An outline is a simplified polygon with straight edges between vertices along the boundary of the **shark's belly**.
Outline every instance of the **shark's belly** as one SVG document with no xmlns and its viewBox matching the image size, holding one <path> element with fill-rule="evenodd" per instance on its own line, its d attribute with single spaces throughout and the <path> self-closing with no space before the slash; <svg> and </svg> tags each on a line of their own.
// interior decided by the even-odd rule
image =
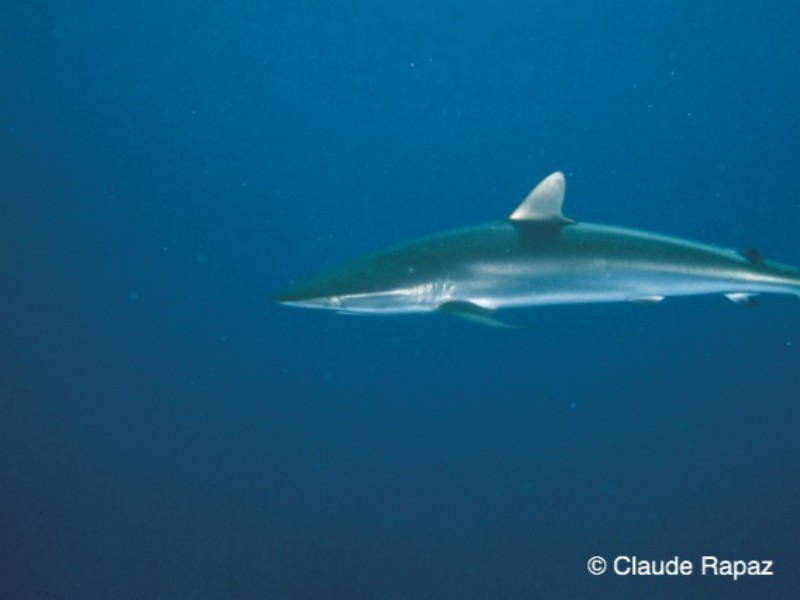
<svg viewBox="0 0 800 600">
<path fill-rule="evenodd" d="M 671 262 L 618 260 L 603 258 L 563 261 L 544 261 L 514 264 L 477 264 L 471 266 L 471 274 L 453 287 L 457 295 L 484 307 L 495 308 L 559 304 L 630 301 L 648 298 L 748 291 L 750 287 L 725 260 L 715 257 L 706 264 L 687 261 Z"/>
</svg>

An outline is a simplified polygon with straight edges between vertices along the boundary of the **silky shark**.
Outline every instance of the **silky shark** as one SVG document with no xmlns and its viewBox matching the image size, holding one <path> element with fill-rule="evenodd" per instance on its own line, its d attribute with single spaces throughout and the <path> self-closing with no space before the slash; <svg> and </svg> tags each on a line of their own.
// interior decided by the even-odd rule
<svg viewBox="0 0 800 600">
<path fill-rule="evenodd" d="M 658 303 L 667 297 L 720 293 L 738 304 L 753 305 L 755 294 L 776 293 L 800 295 L 800 269 L 764 260 L 755 249 L 736 251 L 634 229 L 574 222 L 561 212 L 566 188 L 564 174 L 557 172 L 542 180 L 506 219 L 412 240 L 342 264 L 307 280 L 291 285 L 274 296 L 276 302 L 302 307 L 331 309 L 341 313 L 382 315 L 438 311 L 488 325 L 507 326 L 493 315 L 497 309 L 546 305 L 624 301 L 647 305 Z"/>
</svg>

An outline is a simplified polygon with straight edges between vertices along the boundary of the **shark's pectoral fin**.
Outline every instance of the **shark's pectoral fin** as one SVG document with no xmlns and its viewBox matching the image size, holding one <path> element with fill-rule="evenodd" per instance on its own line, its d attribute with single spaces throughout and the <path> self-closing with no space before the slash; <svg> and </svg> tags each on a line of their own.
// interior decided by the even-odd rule
<svg viewBox="0 0 800 600">
<path fill-rule="evenodd" d="M 664 296 L 653 295 L 651 296 L 645 296 L 630 298 L 629 302 L 640 305 L 645 306 L 652 306 L 664 300 Z"/>
<path fill-rule="evenodd" d="M 748 293 L 729 293 L 724 295 L 730 300 L 737 304 L 744 306 L 751 307 L 757 307 L 756 294 Z"/>
<path fill-rule="evenodd" d="M 438 306 L 438 310 L 444 313 L 456 316 L 463 319 L 482 325 L 499 328 L 515 328 L 513 326 L 494 318 L 495 311 L 491 309 L 485 308 L 471 302 L 465 301 L 448 301 Z"/>
<path fill-rule="evenodd" d="M 508 217 L 510 221 L 516 222 L 552 223 L 562 225 L 575 223 L 570 219 L 565 217 L 562 212 L 566 184 L 564 175 L 560 172 L 555 172 L 547 177 L 538 184 L 512 214 Z"/>
</svg>

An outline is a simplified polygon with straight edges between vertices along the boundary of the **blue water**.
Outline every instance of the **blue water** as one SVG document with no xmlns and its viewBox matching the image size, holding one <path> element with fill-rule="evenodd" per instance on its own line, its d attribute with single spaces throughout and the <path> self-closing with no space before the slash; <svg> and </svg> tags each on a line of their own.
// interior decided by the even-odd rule
<svg viewBox="0 0 800 600">
<path fill-rule="evenodd" d="M 718 298 L 673 299 L 653 308 L 613 305 L 544 308 L 507 314 L 525 328 L 499 332 L 443 316 L 357 318 L 272 305 L 268 296 L 291 281 L 391 242 L 506 216 L 540 178 L 559 168 L 568 174 L 566 213 L 578 220 L 634 226 L 732 247 L 756 246 L 765 257 L 800 265 L 800 8 L 793 2 L 718 1 L 512 2 L 161 2 L 42 2 L 4 2 L 0 17 L 0 598 L 284 598 L 796 598 L 800 589 L 800 437 L 800 304 L 795 297 L 767 297 L 752 311 Z M 703 555 L 776 561 L 772 578 L 589 576 L 585 563 L 592 555 L 698 559 Z"/>
</svg>

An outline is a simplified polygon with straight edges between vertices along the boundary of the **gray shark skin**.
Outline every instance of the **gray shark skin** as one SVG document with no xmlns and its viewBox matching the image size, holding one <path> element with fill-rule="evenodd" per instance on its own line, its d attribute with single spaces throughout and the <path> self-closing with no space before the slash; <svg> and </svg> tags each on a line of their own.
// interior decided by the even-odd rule
<svg viewBox="0 0 800 600">
<path fill-rule="evenodd" d="M 562 173 L 557 172 L 544 179 L 506 220 L 444 232 L 393 246 L 346 263 L 282 290 L 272 299 L 292 306 L 331 309 L 341 313 L 382 315 L 439 311 L 488 325 L 505 326 L 493 316 L 496 309 L 545 305 L 626 301 L 653 305 L 666 297 L 721 293 L 739 304 L 752 305 L 755 294 L 776 293 L 800 295 L 800 269 L 765 260 L 753 249 L 739 252 L 672 237 L 622 227 L 577 223 L 561 214 L 566 182 Z"/>
</svg>

